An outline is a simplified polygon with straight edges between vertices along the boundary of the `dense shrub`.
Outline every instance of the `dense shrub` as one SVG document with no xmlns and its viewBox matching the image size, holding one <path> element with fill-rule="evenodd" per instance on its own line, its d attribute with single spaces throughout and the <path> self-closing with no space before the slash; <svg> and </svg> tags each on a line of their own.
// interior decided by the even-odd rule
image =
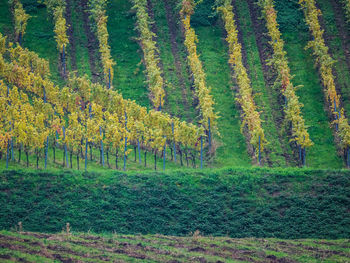
<svg viewBox="0 0 350 263">
<path fill-rule="evenodd" d="M 48 232 L 59 232 L 68 221 L 74 231 L 116 232 L 133 234 L 138 233 L 157 233 L 173 235 L 186 235 L 197 230 L 206 235 L 227 235 L 235 237 L 324 238 L 350 238 L 350 171 L 305 170 L 289 169 L 284 170 L 258 169 L 225 169 L 225 170 L 201 172 L 185 171 L 177 171 L 166 173 L 125 174 L 118 172 L 111 172 L 104 174 L 86 173 L 82 174 L 70 172 L 5 171 L 1 173 L 0 194 L 0 229 L 11 229 L 21 220 L 25 230 Z"/>
</svg>

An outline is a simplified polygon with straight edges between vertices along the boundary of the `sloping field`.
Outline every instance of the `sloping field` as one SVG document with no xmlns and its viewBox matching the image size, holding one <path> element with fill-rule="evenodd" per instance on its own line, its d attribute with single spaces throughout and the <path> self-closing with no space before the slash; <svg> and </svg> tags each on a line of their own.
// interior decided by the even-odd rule
<svg viewBox="0 0 350 263">
<path fill-rule="evenodd" d="M 57 234 L 47 234 L 28 232 L 18 232 L 0 231 L 0 261 L 5 262 L 19 261 L 24 262 L 173 262 L 283 262 L 287 263 L 298 262 L 350 262 L 350 247 L 349 240 L 321 240 L 309 239 L 293 240 L 248 238 L 240 239 L 235 239 L 224 237 L 202 237 L 197 233 L 189 237 L 179 237 L 156 235 L 137 235 L 133 236 L 112 234 L 107 235 L 79 234 L 68 234 L 64 232 Z"/>
<path fill-rule="evenodd" d="M 196 48 L 206 79 L 206 83 L 215 102 L 213 106 L 220 117 L 217 122 L 219 135 L 213 134 L 213 144 L 216 149 L 215 154 L 209 154 L 204 141 L 204 167 L 249 166 L 257 163 L 253 151 L 254 145 L 250 143 L 250 135 L 244 124 L 242 107 L 236 100 L 239 96 L 237 80 L 233 71 L 228 62 L 229 55 L 224 24 L 220 16 L 215 10 L 215 1 L 211 0 L 199 1 L 192 14 L 191 25 L 197 37 Z M 290 133 L 293 126 L 284 115 L 284 103 L 281 95 L 282 87 L 275 83 L 278 72 L 269 66 L 272 51 L 265 21 L 261 19 L 261 9 L 255 0 L 232 2 L 239 42 L 242 46 L 243 61 L 246 67 L 251 83 L 253 97 L 262 121 L 262 126 L 267 142 L 262 153 L 262 165 L 272 167 L 301 166 L 301 151 Z M 285 49 L 298 98 L 303 105 L 301 113 L 314 145 L 306 149 L 306 166 L 316 168 L 343 168 L 347 160 L 348 143 L 340 143 L 333 120 L 324 97 L 324 92 L 311 50 L 304 50 L 311 37 L 302 11 L 297 0 L 274 1 L 277 12 L 277 20 L 285 45 Z M 201 118 L 195 93 L 194 78 L 187 60 L 184 32 L 179 12 L 184 1 L 174 0 L 147 0 L 146 12 L 150 18 L 150 24 L 164 83 L 165 97 L 162 111 L 198 126 Z M 145 55 L 143 54 L 137 22 L 136 12 L 131 1 L 117 1 L 107 1 L 106 12 L 106 45 L 110 46 L 111 57 L 116 63 L 113 67 L 114 75 L 112 89 L 118 90 L 125 98 L 134 100 L 140 105 L 151 108 L 149 86 L 145 69 Z M 81 76 L 86 75 L 94 82 L 103 82 L 103 67 L 96 32 L 96 22 L 89 18 L 89 0 L 68 0 L 64 16 L 67 21 L 67 33 L 69 40 L 66 51 L 67 72 Z M 329 52 L 335 60 L 334 66 L 335 82 L 346 115 L 350 108 L 348 101 L 349 95 L 350 68 L 349 41 L 349 30 L 341 3 L 337 1 L 319 0 L 317 4 L 324 15 L 319 18 Z M 63 87 L 67 85 L 70 73 L 64 79 L 60 68 L 60 57 L 55 38 L 54 25 L 51 12 L 36 0 L 22 0 L 23 8 L 31 17 L 28 21 L 22 45 L 50 62 L 50 79 L 58 86 Z M 3 1 L 0 5 L 0 33 L 7 36 L 9 40 L 15 41 L 14 26 L 14 18 L 8 1 Z M 1 147 L 0 166 L 5 165 L 6 147 Z M 20 135 L 13 135 L 15 153 L 22 147 L 18 143 Z M 193 157 L 187 155 L 184 163 L 191 162 L 199 158 L 198 148 Z M 172 144 L 169 140 L 167 147 L 169 157 Z M 11 159 L 10 168 L 17 168 L 16 164 Z M 66 120 L 68 127 L 69 113 L 61 118 Z M 158 150 L 158 159 L 162 159 L 162 153 Z M 30 150 L 31 159 L 34 154 L 34 150 Z M 179 167 L 179 163 L 167 167 Z M 55 139 L 50 135 L 50 144 Z M 7 85 L 12 89 L 14 83 Z M 135 141 L 131 147 L 137 147 Z M 146 158 L 154 158 L 150 154 Z M 98 151 L 97 144 L 93 147 Z"/>
</svg>

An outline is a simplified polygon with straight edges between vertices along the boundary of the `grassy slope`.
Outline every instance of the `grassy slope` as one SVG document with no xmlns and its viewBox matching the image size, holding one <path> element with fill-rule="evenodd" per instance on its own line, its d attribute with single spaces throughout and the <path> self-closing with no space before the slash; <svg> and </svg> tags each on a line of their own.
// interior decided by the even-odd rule
<svg viewBox="0 0 350 263">
<path fill-rule="evenodd" d="M 223 35 L 221 26 L 196 28 L 200 38 L 199 47 L 208 77 L 208 83 L 213 89 L 213 93 L 217 102 L 217 110 L 221 112 L 222 117 L 219 122 L 223 144 L 218 153 L 218 165 L 246 165 L 250 162 L 246 150 L 245 140 L 239 131 L 239 115 L 233 104 L 233 97 L 229 86 L 232 85 L 229 68 L 227 64 L 227 56 L 217 56 L 217 54 L 228 54 L 223 41 L 219 40 Z M 305 85 L 298 92 L 305 106 L 303 112 L 315 145 L 308 151 L 307 164 L 314 167 L 342 167 L 341 159 L 337 156 L 327 115 L 323 110 L 323 94 L 316 71 L 312 66 L 314 61 L 303 48 L 308 40 L 308 34 L 300 29 L 298 33 L 285 30 L 286 48 L 290 58 L 292 73 L 296 75 L 293 83 Z M 117 63 L 115 67 L 116 75 L 114 82 L 114 86 L 121 91 L 125 97 L 134 99 L 142 105 L 149 106 L 149 101 L 147 97 L 148 91 L 144 82 L 143 65 L 137 66 L 142 54 L 138 45 L 134 40 L 137 34 L 134 30 L 134 20 L 130 10 L 130 2 L 111 2 L 108 10 L 110 35 L 112 54 Z M 36 51 L 41 56 L 49 60 L 51 65 L 52 79 L 57 83 L 62 83 L 57 67 L 58 53 L 54 36 L 52 22 L 44 7 L 36 5 L 32 0 L 24 1 L 28 12 L 32 17 L 29 21 L 27 31 L 24 40 L 24 46 Z M 157 26 L 161 29 L 159 39 L 161 50 L 162 59 L 167 68 L 171 70 L 173 62 L 167 37 L 167 27 L 164 15 L 159 12 L 163 12 L 163 3 L 157 3 L 155 10 Z M 77 41 L 78 72 L 90 74 L 86 65 L 87 61 L 86 38 L 83 34 L 79 17 L 73 11 L 73 21 L 74 31 Z M 256 48 L 248 43 L 254 43 L 249 31 L 244 39 L 247 49 L 249 66 L 251 70 L 253 85 L 257 93 L 262 84 L 261 69 L 257 60 Z M 8 16 L 1 17 L 0 29 L 10 33 L 11 21 L 7 3 L 1 4 L 0 9 Z M 336 31 L 331 20 L 327 24 L 328 29 L 327 33 L 331 32 L 334 49 L 337 42 Z M 264 113 L 268 116 L 269 106 L 266 102 L 266 93 L 257 97 L 258 104 L 265 104 Z M 169 82 L 176 79 L 172 71 L 167 70 L 166 78 Z M 266 130 L 274 134 L 273 127 L 269 121 L 264 124 Z M 323 10 L 327 19 L 331 16 L 331 11 L 329 7 Z M 173 103 L 178 103 L 174 100 L 169 104 L 177 111 L 181 112 L 181 107 L 175 107 Z M 273 153 L 273 158 L 279 163 L 279 153 Z M 280 148 L 271 145 L 272 150 Z M 347 83 L 344 77 L 342 84 Z M 341 72 L 340 76 L 346 76 Z"/>
<path fill-rule="evenodd" d="M 26 9 L 28 14 L 32 16 L 28 21 L 28 23 L 25 37 L 22 45 L 32 51 L 36 52 L 39 56 L 44 58 L 50 62 L 50 66 L 51 78 L 56 84 L 62 84 L 62 80 L 59 74 L 58 65 L 59 57 L 59 53 L 57 49 L 57 45 L 54 36 L 54 27 L 51 16 L 43 5 L 38 5 L 38 8 L 35 8 L 35 3 L 33 2 L 28 6 L 24 5 Z"/>
<path fill-rule="evenodd" d="M 335 20 L 334 11 L 331 4 L 328 0 L 318 0 L 318 4 L 323 16 L 323 23 L 325 31 L 325 36 L 327 40 L 327 44 L 330 49 L 331 56 L 337 61 L 334 65 L 337 83 L 340 89 L 343 105 L 348 116 L 350 112 L 350 89 L 349 85 L 350 81 L 350 73 L 346 62 L 346 58 L 344 52 L 338 29 Z"/>
<path fill-rule="evenodd" d="M 218 165 L 224 166 L 231 165 L 246 166 L 251 162 L 246 149 L 246 144 L 244 136 L 240 132 L 240 116 L 238 111 L 235 106 L 234 95 L 231 89 L 232 86 L 231 73 L 228 63 L 228 54 L 227 48 L 221 40 L 223 33 L 221 26 L 214 25 L 212 26 L 200 26 L 194 27 L 199 40 L 197 45 L 201 60 L 207 77 L 207 84 L 210 88 L 215 101 L 215 109 L 220 115 L 218 122 L 218 128 L 222 138 L 218 138 L 220 147 L 217 151 L 217 159 Z M 219 53 L 223 55 L 218 56 Z"/>
<path fill-rule="evenodd" d="M 77 73 L 81 76 L 87 74 L 91 80 L 91 71 L 89 63 L 89 56 L 87 47 L 89 43 L 88 42 L 83 25 L 82 6 L 80 5 L 78 0 L 71 0 L 72 6 L 71 14 L 72 16 L 71 21 L 72 19 L 73 35 L 74 40 L 75 38 L 75 43 L 76 53 L 71 55 L 76 57 L 77 65 Z"/>
<path fill-rule="evenodd" d="M 0 4 L 0 9 L 1 13 L 0 20 L 0 33 L 4 35 L 8 35 L 13 33 L 13 22 L 12 14 L 11 14 L 9 6 L 8 1 L 1 1 Z"/>
<path fill-rule="evenodd" d="M 152 3 L 154 8 L 153 8 L 155 24 L 157 28 L 157 44 L 159 48 L 161 61 L 163 66 L 164 78 L 166 82 L 166 87 L 165 85 L 167 101 L 165 110 L 169 113 L 181 117 L 183 119 L 194 122 L 196 114 L 195 109 L 192 107 L 185 108 L 185 106 L 182 95 L 182 88 L 178 77 L 176 73 L 175 60 L 171 50 L 169 27 L 168 23 L 166 19 L 166 13 L 164 3 L 163 1 L 154 0 Z M 183 75 L 185 73 L 185 87 L 187 95 L 187 100 L 191 102 L 192 93 L 190 89 L 190 85 L 188 79 L 188 74 L 186 74 L 186 65 L 185 61 L 182 61 L 181 67 Z M 177 54 L 180 56 L 181 60 L 181 54 Z"/>
<path fill-rule="evenodd" d="M 283 155 L 284 153 L 279 139 L 279 135 L 277 131 L 275 121 L 273 117 L 273 111 L 276 110 L 277 102 L 277 94 L 269 87 L 265 84 L 261 61 L 260 60 L 259 53 L 255 36 L 253 29 L 253 24 L 250 18 L 248 5 L 246 1 L 235 1 L 235 7 L 237 11 L 236 17 L 239 22 L 243 41 L 243 51 L 246 55 L 247 67 L 252 84 L 253 92 L 258 95 L 254 99 L 260 111 L 262 110 L 261 117 L 264 121 L 262 125 L 267 139 L 269 143 L 266 148 L 268 152 L 270 152 L 269 156 L 273 166 L 286 166 L 286 161 Z M 290 155 L 290 150 L 287 143 L 285 149 L 286 151 L 288 148 Z"/>
<path fill-rule="evenodd" d="M 23 46 L 38 53 L 42 57 L 50 61 L 50 67 L 52 80 L 56 83 L 64 83 L 58 72 L 58 61 L 59 57 L 54 37 L 52 20 L 45 7 L 39 5 L 39 9 L 34 2 L 29 1 L 29 5 L 25 5 L 28 13 L 32 16 L 28 23 L 26 34 L 24 40 Z M 76 53 L 77 65 L 79 75 L 88 74 L 91 78 L 91 73 L 88 60 L 87 44 L 87 39 L 83 28 L 82 21 L 81 12 L 73 12 L 77 8 L 82 8 L 78 4 L 78 0 L 72 0 L 72 23 L 75 41 L 76 41 Z M 128 170 L 154 170 L 154 155 L 147 153 L 147 167 L 144 167 L 144 152 L 141 153 L 142 165 L 134 161 L 134 153 L 132 152 L 126 166 Z M 57 163 L 53 164 L 53 153 L 50 148 L 48 159 L 48 169 L 60 169 L 62 166 L 62 160 L 63 152 L 60 150 L 56 150 L 56 157 Z M 94 151 L 95 159 L 92 163 L 89 161 L 88 166 L 88 170 L 99 171 L 103 171 L 107 170 L 98 164 L 99 156 L 98 151 Z M 13 169 L 18 169 L 25 166 L 25 154 L 22 152 L 21 164 L 17 163 L 18 157 L 18 153 L 15 149 L 15 156 L 16 162 L 10 162 L 9 167 Z M 166 169 L 172 169 L 176 167 L 180 167 L 179 163 L 175 164 L 167 159 L 166 164 Z M 8 31 L 12 24 L 10 16 L 6 23 L 1 24 L 3 29 Z M 35 168 L 36 162 L 36 156 L 30 154 L 29 158 L 30 166 Z M 157 157 L 157 168 L 162 170 L 163 164 L 163 160 Z M 115 167 L 115 157 L 111 155 L 110 160 L 111 167 Z M 39 167 L 44 168 L 44 159 L 42 156 L 39 161 Z M 119 168 L 123 167 L 123 156 L 119 156 Z M 73 168 L 77 170 L 76 158 L 77 157 L 73 156 Z M 70 56 L 67 54 L 67 68 L 70 69 Z M 84 160 L 80 158 L 80 169 L 84 169 Z M 0 10 L 8 10 L 7 1 L 6 4 L 2 5 Z M 148 103 L 148 99 L 146 95 L 142 98 L 144 104 Z M 5 160 L 0 160 L 0 166 L 5 168 Z M 170 152 L 168 148 L 167 158 L 170 159 Z M 127 56 L 127 51 L 124 51 L 123 55 Z M 134 43 L 134 47 L 137 47 L 137 43 Z M 7 11 L 3 13 L 11 14 Z M 138 75 L 143 75 L 141 71 Z"/>
<path fill-rule="evenodd" d="M 144 68 L 143 64 L 139 64 L 143 55 L 141 50 L 136 40 L 139 34 L 135 30 L 135 21 L 134 16 L 130 9 L 132 6 L 130 2 L 131 1 L 117 0 L 115 1 L 110 1 L 107 8 L 109 37 L 111 49 L 111 54 L 116 63 L 114 67 L 114 78 L 113 82 L 114 88 L 118 90 L 122 93 L 124 98 L 136 100 L 139 105 L 150 107 L 150 102 L 148 96 L 148 90 L 144 73 L 143 75 Z"/>
<path fill-rule="evenodd" d="M 197 230 L 206 235 L 213 235 L 239 237 L 316 238 L 350 238 L 350 214 L 348 210 L 350 203 L 350 171 L 313 170 L 307 169 L 265 169 L 229 168 L 231 169 L 197 171 L 189 170 L 173 170 L 165 173 L 143 172 L 134 172 L 124 173 L 108 171 L 97 173 L 83 173 L 67 171 L 2 170 L 0 176 L 0 229 L 9 229 L 21 221 L 25 229 L 30 231 L 53 232 L 60 231 L 68 221 L 74 231 L 116 232 L 129 234 L 142 233 L 157 233 L 171 235 L 186 235 Z"/>
<path fill-rule="evenodd" d="M 294 85 L 304 85 L 296 91 L 300 101 L 304 106 L 302 111 L 310 136 L 315 144 L 307 150 L 307 155 L 306 159 L 307 165 L 313 167 L 336 168 L 342 167 L 342 161 L 337 154 L 329 119 L 327 114 L 324 109 L 324 93 L 323 88 L 320 83 L 318 73 L 314 66 L 314 60 L 309 51 L 304 50 L 310 35 L 304 25 L 303 16 L 296 3 L 291 4 L 296 1 L 285 1 L 291 3 L 288 5 L 283 5 L 276 1 L 276 9 L 278 12 L 279 23 L 282 23 L 281 30 L 285 44 L 285 48 L 289 61 L 289 65 L 291 69 L 291 73 L 295 75 L 293 81 Z M 298 26 L 298 31 L 287 26 L 288 23 Z"/>
<path fill-rule="evenodd" d="M 196 236 L 188 237 L 180 237 L 156 235 L 139 235 L 135 236 L 115 234 L 99 235 L 83 233 L 65 234 L 66 233 L 49 234 L 26 232 L 18 232 L 0 231 L 0 242 L 3 246 L 0 250 L 0 259 L 5 260 L 11 260 L 33 262 L 54 262 L 54 260 L 64 261 L 95 262 L 113 261 L 124 262 L 245 262 L 249 261 L 262 262 L 347 262 L 350 257 L 348 240 L 320 240 L 308 239 L 299 240 L 259 239 L 252 238 L 244 239 L 238 239 Z"/>
</svg>

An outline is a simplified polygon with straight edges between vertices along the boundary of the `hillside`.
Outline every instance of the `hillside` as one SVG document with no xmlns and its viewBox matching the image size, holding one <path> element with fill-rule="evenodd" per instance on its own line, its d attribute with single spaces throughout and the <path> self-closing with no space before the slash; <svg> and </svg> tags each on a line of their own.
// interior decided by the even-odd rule
<svg viewBox="0 0 350 263">
<path fill-rule="evenodd" d="M 0 229 L 9 229 L 14 227 L 21 221 L 25 230 L 43 232 L 58 232 L 68 221 L 74 231 L 113 232 L 128 234 L 142 233 L 147 234 L 185 235 L 198 230 L 204 235 L 240 237 L 315 238 L 348 238 L 350 234 L 350 215 L 348 209 L 350 205 L 350 177 L 348 171 L 281 169 L 245 169 L 232 168 L 213 171 L 194 172 L 190 169 L 162 173 L 142 172 L 130 172 L 125 174 L 120 172 L 86 173 L 73 172 L 22 170 L 2 171 L 0 189 Z"/>
<path fill-rule="evenodd" d="M 44 233 L 0 231 L 0 243 L 2 247 L 0 251 L 0 257 L 3 262 L 21 261 L 30 262 L 107 262 L 248 262 L 345 262 L 350 258 L 348 240 L 322 240 L 306 239 L 300 240 L 264 239 L 249 238 L 243 239 L 233 239 L 225 237 L 203 237 L 197 234 L 190 237 L 177 237 L 157 235 L 120 235 L 114 234 L 98 235 L 78 233 L 42 234 Z M 1 243 L 6 239 L 6 245 Z"/>
<path fill-rule="evenodd" d="M 0 262 L 170 262 L 350 262 L 350 123 L 348 117 L 350 108 L 350 0 L 0 0 Z"/>
<path fill-rule="evenodd" d="M 345 10 L 340 1 L 318 1 L 317 6 L 321 12 L 319 20 L 328 53 L 334 60 L 332 66 L 336 94 L 341 100 L 335 109 L 326 94 L 332 94 L 333 87 L 327 87 L 319 70 L 323 67 L 315 65 L 316 58 L 311 49 L 304 49 L 312 37 L 304 14 L 296 0 L 276 1 L 277 20 L 291 76 L 291 80 L 301 107 L 300 115 L 305 121 L 304 138 L 294 133 L 295 124 L 286 115 L 286 106 L 279 73 L 270 62 L 274 55 L 271 40 L 261 6 L 253 0 L 232 2 L 239 43 L 242 47 L 242 57 L 251 85 L 251 95 L 261 121 L 261 127 L 267 142 L 261 155 L 261 165 L 275 167 L 302 166 L 305 158 L 305 166 L 317 168 L 343 168 L 349 159 L 347 135 L 349 131 L 348 125 L 338 128 L 336 121 L 341 117 L 347 124 L 346 113 L 350 110 L 348 101 L 350 80 L 348 47 L 349 41 Z M 214 101 L 213 110 L 219 115 L 216 130 L 210 143 L 208 126 L 202 120 L 201 105 L 196 95 L 196 77 L 188 63 L 184 32 L 180 13 L 181 1 L 172 0 L 144 1 L 153 41 L 164 90 L 163 112 L 199 126 L 203 123 L 204 133 L 204 165 L 209 167 L 246 166 L 258 164 L 257 148 L 261 145 L 252 141 L 255 130 L 248 127 L 250 116 L 245 113 L 240 101 L 240 85 L 237 81 L 237 76 L 229 62 L 229 48 L 225 39 L 227 35 L 222 17 L 215 9 L 226 1 L 206 0 L 195 6 L 191 19 L 191 28 L 198 38 L 196 50 L 205 75 L 205 82 Z M 57 49 L 56 37 L 54 32 L 55 22 L 49 9 L 35 0 L 21 0 L 24 9 L 30 16 L 21 45 L 50 62 L 50 80 L 61 88 L 70 83 L 69 74 L 73 72 L 79 76 L 84 76 L 96 83 L 104 83 L 104 66 L 99 50 L 100 46 L 96 31 L 97 27 L 89 12 L 90 4 L 88 0 L 66 0 L 63 16 L 66 22 L 68 42 L 66 49 L 67 75 L 63 76 L 61 70 L 62 58 Z M 106 17 L 107 43 L 110 48 L 110 59 L 116 63 L 112 68 L 114 74 L 112 85 L 124 98 L 134 100 L 139 105 L 152 109 L 148 67 L 145 63 L 144 45 L 137 26 L 138 21 L 134 4 L 141 1 L 108 1 L 104 8 Z M 10 4 L 5 1 L 0 6 L 1 15 L 0 30 L 11 41 L 15 41 L 14 28 L 14 19 Z M 185 153 L 183 163 L 199 167 L 194 162 L 200 160 L 199 137 L 195 145 L 186 146 L 180 141 L 177 155 Z M 167 167 L 180 167 L 180 162 L 168 165 L 173 152 L 171 139 L 166 139 Z M 141 156 L 147 150 L 157 155 L 161 165 L 162 151 L 156 149 L 141 142 Z M 309 133 L 313 146 L 302 142 Z M 128 142 L 130 150 L 137 146 L 134 140 Z M 21 148 L 14 135 L 14 150 Z M 40 148 L 40 162 L 42 162 L 44 148 Z M 98 142 L 93 142 L 93 146 L 98 152 Z M 68 126 L 69 112 L 64 115 Z M 6 156 L 6 147 L 3 148 L 1 156 Z M 11 158 L 10 167 L 17 167 Z M 36 150 L 30 148 L 30 154 L 34 155 Z M 111 145 L 110 156 L 115 151 Z M 129 169 L 138 169 L 132 164 Z M 0 164 L 6 164 L 3 157 Z M 82 151 L 80 159 L 85 159 Z M 214 148 L 209 150 L 211 142 Z"/>
</svg>

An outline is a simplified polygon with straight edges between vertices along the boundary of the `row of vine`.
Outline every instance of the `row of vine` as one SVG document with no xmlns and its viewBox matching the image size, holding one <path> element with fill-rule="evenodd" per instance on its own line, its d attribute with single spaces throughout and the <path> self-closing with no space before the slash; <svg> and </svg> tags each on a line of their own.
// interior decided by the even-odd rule
<svg viewBox="0 0 350 263">
<path fill-rule="evenodd" d="M 208 133 L 209 144 L 211 143 L 212 131 L 218 134 L 217 127 L 217 120 L 218 116 L 214 110 L 214 105 L 215 103 L 213 97 L 210 93 L 210 88 L 207 87 L 206 76 L 201 62 L 197 53 L 197 48 L 196 44 L 198 40 L 194 30 L 191 26 L 190 22 L 191 20 L 191 16 L 194 12 L 196 4 L 194 0 L 183 0 L 180 12 L 182 24 L 184 29 L 185 39 L 184 43 L 186 47 L 188 53 L 187 60 L 193 76 L 195 90 L 195 94 L 199 101 L 199 107 L 202 119 L 201 118 L 201 123 L 205 129 Z"/>
<path fill-rule="evenodd" d="M 18 143 L 37 153 L 48 147 L 49 134 L 53 139 L 52 146 L 58 142 L 65 147 L 65 152 L 69 151 L 77 155 L 81 154 L 83 142 L 90 145 L 98 145 L 100 150 L 104 148 L 109 152 L 113 147 L 118 153 L 121 149 L 126 157 L 129 151 L 126 147 L 130 144 L 147 151 L 152 151 L 156 154 L 163 151 L 166 143 L 172 146 L 174 152 L 196 155 L 200 146 L 199 142 L 204 130 L 192 124 L 182 122 L 176 118 L 172 118 L 167 114 L 152 110 L 147 112 L 146 108 L 138 106 L 135 102 L 123 99 L 119 93 L 107 89 L 99 84 L 93 84 L 85 77 L 79 78 L 73 77 L 68 80 L 68 86 L 61 89 L 48 80 L 49 67 L 47 61 L 40 58 L 34 53 L 20 47 L 14 47 L 11 43 L 7 48 L 5 38 L 1 38 L 0 75 L 3 79 L 2 86 L 2 99 L 7 102 L 1 103 L 5 109 L 1 113 L 10 113 L 1 115 L 2 142 L 1 150 L 9 149 L 13 142 L 12 138 L 17 138 Z M 28 109 L 30 103 L 37 109 L 27 110 L 28 114 L 31 112 L 45 123 L 44 132 L 41 124 L 36 128 L 36 132 L 31 132 L 34 128 L 19 128 L 29 122 L 33 117 L 23 113 L 15 102 L 17 97 L 22 97 L 24 103 Z M 18 137 L 30 138 L 37 135 L 38 143 L 32 144 L 31 139 L 26 139 L 26 144 Z M 33 103 L 28 102 L 22 92 L 32 98 Z M 39 118 L 36 113 L 43 113 Z M 6 56 L 11 61 L 6 62 Z M 19 88 L 22 93 L 18 93 Z"/>
<path fill-rule="evenodd" d="M 239 89 L 239 97 L 236 99 L 239 103 L 242 109 L 242 117 L 243 121 L 241 131 L 246 123 L 250 137 L 250 143 L 254 146 L 256 155 L 260 163 L 261 153 L 264 149 L 264 145 L 267 143 L 261 123 L 260 113 L 257 110 L 253 97 L 251 83 L 245 67 L 242 61 L 241 45 L 238 41 L 238 32 L 235 23 L 233 8 L 230 0 L 225 0 L 222 6 L 218 7 L 218 11 L 221 12 L 227 34 L 226 40 L 227 40 L 229 48 L 229 63 L 232 67 L 234 72 L 234 76 L 237 82 Z"/>
<path fill-rule="evenodd" d="M 137 24 L 137 28 L 140 34 L 140 44 L 144 54 L 144 60 L 150 93 L 150 97 L 152 102 L 155 109 L 161 110 L 164 104 L 165 91 L 164 90 L 164 80 L 162 76 L 162 71 L 158 64 L 160 60 L 158 54 L 159 53 L 155 41 L 154 42 L 155 34 L 151 30 L 151 24 L 152 22 L 148 14 L 147 9 L 147 0 L 133 0 L 133 9 L 136 10 Z"/>
<path fill-rule="evenodd" d="M 64 76 L 66 75 L 66 55 L 67 45 L 69 44 L 69 40 L 67 34 L 67 25 L 65 17 L 66 7 L 66 2 L 63 0 L 42 0 L 44 4 L 45 4 L 52 14 L 53 15 L 54 25 L 55 38 L 57 43 L 57 50 L 58 48 L 60 54 L 62 67 L 62 71 Z"/>
<path fill-rule="evenodd" d="M 14 18 L 15 36 L 15 40 L 20 44 L 21 44 L 23 37 L 25 33 L 28 20 L 30 17 L 25 11 L 22 4 L 19 0 L 9 0 L 9 3 L 11 7 Z"/>
<path fill-rule="evenodd" d="M 350 127 L 343 108 L 340 104 L 341 99 L 339 94 L 337 94 L 333 72 L 333 65 L 335 62 L 329 53 L 323 37 L 323 30 L 322 30 L 319 22 L 319 18 L 322 14 L 320 10 L 316 6 L 314 0 L 300 0 L 299 3 L 303 9 L 306 21 L 313 38 L 305 48 L 311 48 L 315 57 L 317 66 L 318 66 L 322 82 L 325 89 L 326 98 L 329 104 L 329 107 L 333 115 L 335 121 L 334 122 L 338 134 L 340 139 L 340 147 L 347 150 L 347 164 L 349 167 L 350 156 L 349 152 L 350 140 Z"/>
<path fill-rule="evenodd" d="M 106 15 L 106 8 L 107 0 L 90 0 L 89 3 L 90 13 L 96 24 L 96 35 L 99 42 L 99 51 L 100 51 L 103 68 L 104 76 L 104 81 L 110 90 L 113 80 L 114 74 L 113 70 L 113 66 L 116 64 L 111 57 L 110 47 L 108 43 L 109 34 L 107 28 L 107 22 L 108 18 Z"/>
<path fill-rule="evenodd" d="M 301 110 L 303 106 L 299 101 L 299 99 L 295 92 L 296 88 L 291 81 L 292 77 L 290 73 L 290 69 L 288 65 L 288 60 L 286 56 L 286 52 L 284 49 L 284 41 L 282 40 L 277 21 L 277 14 L 274 8 L 274 0 L 261 0 L 258 2 L 262 10 L 263 16 L 266 22 L 266 24 L 271 41 L 269 42 L 273 49 L 273 53 L 272 57 L 269 61 L 269 64 L 272 65 L 278 74 L 277 78 L 275 81 L 275 86 L 280 88 L 281 93 L 285 99 L 284 113 L 287 120 L 291 122 L 291 129 L 292 137 L 291 141 L 295 141 L 300 148 L 300 158 L 303 163 L 305 163 L 305 148 L 312 146 L 313 144 L 310 138 Z"/>
</svg>

